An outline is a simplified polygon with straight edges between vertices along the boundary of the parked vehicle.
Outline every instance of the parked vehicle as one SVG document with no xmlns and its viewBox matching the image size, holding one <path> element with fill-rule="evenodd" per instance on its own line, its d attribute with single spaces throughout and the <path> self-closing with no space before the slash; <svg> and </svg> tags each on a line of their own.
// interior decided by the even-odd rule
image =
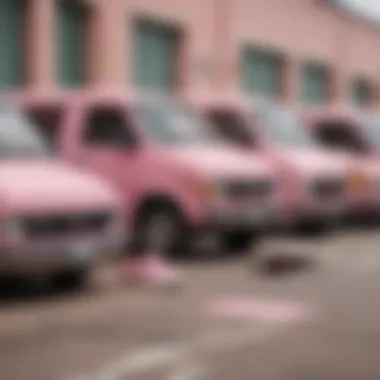
<svg viewBox="0 0 380 380">
<path fill-rule="evenodd" d="M 121 248 L 125 238 L 125 228 L 120 211 L 121 200 L 115 190 L 102 180 L 71 166 L 55 156 L 48 148 L 40 134 L 27 119 L 10 104 L 2 102 L 0 109 L 0 183 L 1 223 L 2 229 L 0 241 L 0 275 L 30 277 L 43 276 L 61 285 L 70 286 L 83 284 L 94 264 L 109 254 Z"/>
<path fill-rule="evenodd" d="M 226 96 L 225 98 L 204 99 L 196 98 L 199 107 L 212 123 L 214 130 L 228 142 L 250 153 L 255 160 L 259 157 L 265 159 L 275 166 L 283 195 L 283 218 L 277 223 L 283 226 L 285 222 L 292 227 L 299 227 L 308 231 L 319 232 L 325 231 L 327 227 L 340 218 L 347 205 L 347 183 L 348 169 L 344 161 L 317 146 L 311 137 L 301 125 L 296 115 L 289 110 L 274 104 L 258 102 L 254 104 L 242 98 Z"/>
<path fill-rule="evenodd" d="M 376 112 L 369 113 L 363 114 L 360 117 L 359 123 L 355 124 L 362 127 L 359 131 L 362 134 L 367 152 L 371 157 L 375 157 L 380 158 L 380 113 Z"/>
<path fill-rule="evenodd" d="M 378 150 L 380 139 L 380 124 L 375 123 L 377 119 L 375 115 L 355 114 L 352 110 L 346 109 L 327 109 L 316 111 L 305 111 L 303 116 L 305 123 L 309 127 L 317 141 L 324 147 L 344 155 L 346 159 L 352 167 L 354 173 L 351 186 L 353 191 L 350 203 L 351 205 L 350 213 L 352 217 L 375 215 L 380 215 L 380 161 L 378 157 Z"/>
<path fill-rule="evenodd" d="M 23 101 L 23 110 L 50 139 L 62 156 L 80 167 L 93 170 L 118 187 L 133 204 L 130 224 L 133 228 L 134 246 L 184 253 L 194 248 L 194 243 L 203 243 L 211 238 L 221 240 L 227 249 L 239 250 L 247 247 L 261 236 L 262 231 L 275 212 L 276 187 L 273 169 L 260 159 L 250 161 L 244 153 L 228 147 L 213 136 L 197 113 L 184 102 L 164 97 L 93 94 L 80 94 L 74 98 L 65 96 L 29 97 Z"/>
</svg>

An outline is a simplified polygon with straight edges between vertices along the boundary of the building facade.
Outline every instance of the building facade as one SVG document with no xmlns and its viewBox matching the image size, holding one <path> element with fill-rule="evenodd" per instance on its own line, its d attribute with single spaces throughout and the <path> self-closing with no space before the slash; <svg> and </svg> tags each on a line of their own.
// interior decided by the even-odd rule
<svg viewBox="0 0 380 380">
<path fill-rule="evenodd" d="M 157 90 L 179 92 L 191 89 L 200 90 L 237 91 L 294 102 L 321 105 L 337 102 L 352 103 L 360 107 L 380 104 L 380 24 L 354 15 L 326 0 L 82 0 L 0 0 L 0 86 L 9 91 L 40 90 L 50 91 L 58 88 L 111 87 L 153 88 Z"/>
</svg>

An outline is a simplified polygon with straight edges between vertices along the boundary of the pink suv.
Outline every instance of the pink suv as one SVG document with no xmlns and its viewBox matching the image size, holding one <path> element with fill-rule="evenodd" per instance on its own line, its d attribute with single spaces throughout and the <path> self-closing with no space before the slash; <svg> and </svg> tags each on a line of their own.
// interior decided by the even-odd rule
<svg viewBox="0 0 380 380">
<path fill-rule="evenodd" d="M 0 108 L 0 204 L 1 231 L 0 246 L 0 275 L 33 276 L 45 276 L 71 286 L 81 284 L 96 261 L 105 255 L 120 248 L 123 244 L 125 231 L 120 210 L 121 200 L 115 191 L 102 180 L 69 165 L 51 154 L 39 133 L 27 119 L 11 105 L 3 102 Z"/>
<path fill-rule="evenodd" d="M 376 115 L 363 115 L 355 114 L 351 109 L 334 109 L 304 112 L 304 116 L 305 124 L 309 126 L 317 141 L 325 148 L 343 155 L 350 164 L 354 173 L 351 182 L 351 186 L 353 191 L 350 201 L 350 214 L 354 217 L 361 216 L 380 215 L 380 161 L 377 153 L 380 146 L 380 124 L 377 119 Z"/>
<path fill-rule="evenodd" d="M 145 248 L 177 251 L 182 254 L 190 249 L 194 242 L 203 242 L 209 238 L 219 238 L 228 249 L 239 250 L 246 247 L 261 234 L 261 230 L 269 223 L 275 212 L 276 188 L 273 170 L 260 159 L 251 160 L 240 151 L 228 147 L 214 138 L 200 117 L 184 102 L 162 97 L 140 97 L 108 93 L 79 94 L 75 99 L 63 95 L 30 97 L 23 102 L 24 111 L 40 128 L 64 157 L 77 166 L 92 170 L 118 187 L 132 204 L 131 222 L 135 245 L 140 249 Z"/>
<path fill-rule="evenodd" d="M 276 167 L 278 179 L 281 184 L 281 191 L 284 195 L 282 207 L 284 219 L 282 221 L 293 227 L 298 226 L 314 232 L 325 230 L 328 225 L 341 217 L 347 205 L 347 194 L 346 189 L 348 173 L 348 169 L 343 160 L 318 147 L 302 126 L 294 113 L 277 105 L 265 104 L 253 104 L 237 96 L 210 98 L 197 101 L 199 107 L 212 123 L 214 130 L 228 142 L 250 153 L 255 160 L 259 157 L 264 158 Z"/>
</svg>

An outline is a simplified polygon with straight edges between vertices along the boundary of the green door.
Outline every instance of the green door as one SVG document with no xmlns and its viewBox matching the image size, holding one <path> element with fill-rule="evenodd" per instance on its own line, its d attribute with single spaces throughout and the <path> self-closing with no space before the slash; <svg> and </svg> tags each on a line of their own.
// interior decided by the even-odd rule
<svg viewBox="0 0 380 380">
<path fill-rule="evenodd" d="M 11 87 L 21 85 L 24 81 L 24 69 L 23 65 L 24 59 L 24 28 L 25 2 L 22 0 L 0 0 L 0 84 L 2 86 Z"/>
<path fill-rule="evenodd" d="M 86 26 L 86 9 L 78 4 L 65 0 L 60 0 L 58 4 L 58 59 L 59 81 L 61 85 L 70 87 L 82 85 L 85 80 L 85 48 Z"/>
<path fill-rule="evenodd" d="M 351 81 L 350 86 L 350 98 L 352 104 L 358 107 L 365 107 L 369 105 L 370 105 L 371 99 L 371 86 L 369 82 L 364 78 L 355 78 Z"/>
<path fill-rule="evenodd" d="M 256 47 L 246 47 L 242 49 L 241 58 L 241 84 L 242 88 L 245 92 L 259 95 L 268 98 L 277 98 L 281 96 L 282 84 L 282 72 L 283 62 L 280 55 L 274 52 L 270 52 Z"/>
<path fill-rule="evenodd" d="M 324 65 L 316 63 L 307 63 L 303 65 L 301 75 L 301 100 L 306 104 L 318 106 L 326 104 L 328 100 L 329 92 L 329 78 L 328 71 Z"/>
<path fill-rule="evenodd" d="M 173 91 L 176 85 L 178 65 L 178 47 L 179 42 L 178 33 L 174 28 L 151 21 L 140 21 L 135 22 L 134 29 L 134 49 L 133 53 L 134 59 L 133 71 L 134 85 L 139 88 L 167 92 Z"/>
</svg>

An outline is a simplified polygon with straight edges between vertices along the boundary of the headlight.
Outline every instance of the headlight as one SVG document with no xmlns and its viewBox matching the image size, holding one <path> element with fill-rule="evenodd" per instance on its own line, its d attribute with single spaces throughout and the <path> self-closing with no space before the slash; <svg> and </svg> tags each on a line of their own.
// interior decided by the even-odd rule
<svg viewBox="0 0 380 380">
<path fill-rule="evenodd" d="M 24 236 L 24 235 L 20 221 L 16 218 L 10 218 L 6 220 L 5 220 L 3 232 L 6 239 L 12 241 L 16 241 L 21 240 Z"/>
<path fill-rule="evenodd" d="M 356 172 L 352 172 L 349 177 L 349 181 L 348 182 L 349 186 L 349 190 L 350 190 L 356 193 L 361 193 L 368 190 L 370 185 L 370 181 L 364 173 L 357 171 Z"/>
<path fill-rule="evenodd" d="M 370 181 L 366 175 L 364 173 L 360 172 L 353 172 L 349 178 L 349 190 L 355 194 L 356 195 L 361 195 L 361 196 L 365 195 L 368 190 L 369 192 L 370 185 Z"/>
<path fill-rule="evenodd" d="M 198 199 L 205 201 L 211 200 L 215 198 L 219 195 L 221 191 L 219 187 L 216 183 L 211 180 L 196 177 L 192 177 L 187 183 L 188 187 L 193 191 Z"/>
</svg>

